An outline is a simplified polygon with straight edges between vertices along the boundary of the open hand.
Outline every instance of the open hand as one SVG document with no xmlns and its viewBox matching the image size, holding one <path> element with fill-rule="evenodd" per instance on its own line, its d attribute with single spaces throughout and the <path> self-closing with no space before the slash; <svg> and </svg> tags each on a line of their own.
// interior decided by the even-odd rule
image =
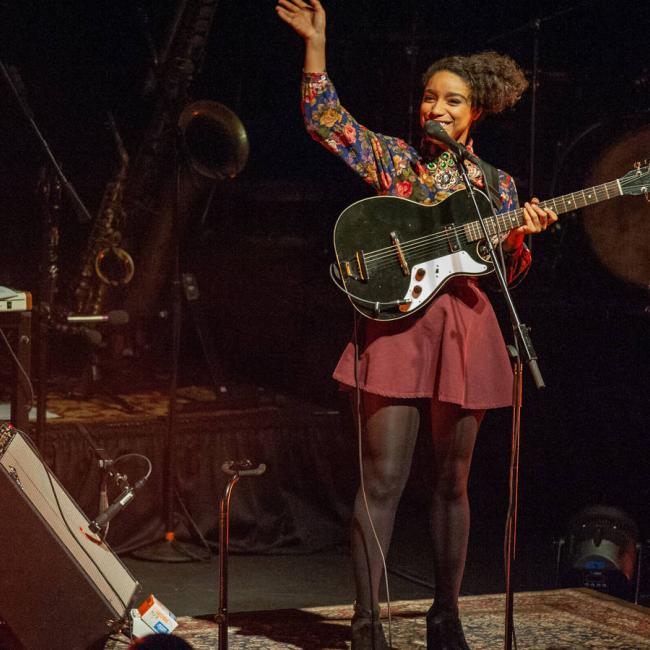
<svg viewBox="0 0 650 650">
<path fill-rule="evenodd" d="M 305 40 L 309 40 L 325 36 L 326 20 L 326 16 L 325 11 L 319 0 L 310 0 L 306 2 L 302 0 L 278 0 L 276 7 L 276 12 L 281 19 L 292 27 L 296 33 Z"/>
</svg>

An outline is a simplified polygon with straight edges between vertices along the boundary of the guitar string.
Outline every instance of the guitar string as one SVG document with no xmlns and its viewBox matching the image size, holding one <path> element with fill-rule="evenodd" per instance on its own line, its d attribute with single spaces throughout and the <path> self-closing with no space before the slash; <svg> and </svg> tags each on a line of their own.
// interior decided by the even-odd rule
<svg viewBox="0 0 650 650">
<path fill-rule="evenodd" d="M 411 244 L 418 244 L 420 241 L 427 240 L 432 237 L 443 239 L 447 238 L 449 234 L 455 234 L 467 227 L 474 231 L 475 229 L 480 240 L 482 234 L 479 230 L 479 221 L 472 222 L 451 228 L 443 233 L 422 236 L 409 241 L 402 244 L 402 249 L 408 249 Z M 511 221 L 513 217 L 517 217 L 517 223 L 521 223 L 520 218 L 524 210 L 520 208 L 516 210 L 497 215 L 497 222 L 498 232 L 502 231 L 501 226 L 508 226 L 508 230 L 512 229 L 511 225 L 504 222 Z M 381 257 L 383 252 L 392 257 L 395 253 L 395 245 L 391 245 L 377 250 L 368 252 L 364 256 L 366 262 L 375 260 L 378 256 Z M 565 203 L 564 212 L 575 208 L 566 206 L 565 196 L 577 196 L 577 192 L 570 195 L 567 195 L 546 201 L 540 204 L 541 207 L 549 207 L 557 202 L 561 200 Z M 609 198 L 609 194 L 604 186 L 600 186 L 596 188 L 589 188 L 580 192 L 593 191 L 596 195 L 605 191 L 605 199 Z M 489 229 L 494 227 L 494 218 L 489 216 L 486 220 Z M 589 201 L 584 197 L 585 205 L 589 205 Z M 489 234 L 494 235 L 498 233 L 488 230 Z M 556 211 L 559 210 L 557 206 L 553 205 Z M 611 182 L 615 187 L 615 180 Z M 584 207 L 582 204 L 575 207 Z"/>
<path fill-rule="evenodd" d="M 585 206 L 578 204 L 579 194 L 582 194 L 585 205 L 589 205 L 592 193 L 596 196 L 596 200 L 590 203 L 599 202 L 626 193 L 619 191 L 616 180 L 546 201 L 540 204 L 543 207 L 553 205 L 556 211 L 559 211 L 556 203 L 563 201 L 563 212 Z M 436 240 L 445 240 L 451 232 L 457 233 L 469 229 L 471 234 L 476 230 L 479 222 L 475 221 L 455 227 L 441 234 L 428 235 L 405 242 L 402 246 L 402 250 L 412 254 L 423 249 L 432 252 L 444 251 L 444 248 L 435 249 Z M 368 266 L 375 271 L 394 264 L 396 250 L 394 245 L 369 253 L 365 257 Z M 487 218 L 488 234 L 493 235 L 499 235 L 512 229 L 512 224 L 504 224 L 514 216 L 523 214 L 523 208 L 497 215 L 497 230 L 490 232 L 494 227 L 494 218 Z M 648 174 L 648 170 L 637 173 L 632 172 L 631 178 L 621 177 L 618 182 L 627 189 L 637 184 L 640 191 L 644 188 L 639 184 L 639 178 Z M 483 237 L 479 236 L 471 240 L 464 233 L 459 240 L 461 246 L 471 241 L 476 241 Z M 566 197 L 571 197 L 575 204 L 571 207 L 567 207 Z M 502 225 L 510 226 L 505 229 L 501 229 Z M 610 194 L 610 188 L 614 193 L 612 197 Z"/>
<path fill-rule="evenodd" d="M 479 221 L 473 221 L 459 226 L 455 226 L 442 233 L 428 234 L 403 243 L 402 247 L 407 247 L 412 244 L 432 238 L 446 239 L 449 234 L 455 234 L 468 228 L 474 227 L 478 228 Z M 366 260 L 372 260 L 379 254 L 386 252 L 393 254 L 395 248 L 394 244 L 386 247 L 367 252 L 364 256 Z M 505 225 L 505 220 L 510 220 L 519 213 L 523 213 L 523 209 L 519 209 L 498 215 L 497 216 L 497 221 L 502 223 L 498 225 L 499 229 L 501 225 Z M 488 223 L 488 227 L 492 227 L 494 223 L 494 217 L 485 218 Z"/>
<path fill-rule="evenodd" d="M 426 242 L 416 247 L 412 247 L 408 250 L 408 254 L 412 255 L 417 252 L 423 253 L 423 252 L 427 251 L 431 253 L 441 253 L 448 249 L 447 245 L 440 246 L 440 242 Z M 388 255 L 377 261 L 373 262 L 370 266 L 366 265 L 369 272 L 379 270 L 395 264 L 395 253 Z M 461 247 L 470 242 L 469 239 L 465 236 L 457 238 Z M 438 255 L 434 255 L 436 258 Z"/>
<path fill-rule="evenodd" d="M 459 243 L 463 244 L 484 239 L 479 231 L 478 221 L 456 227 L 442 233 L 422 237 L 407 241 L 401 247 L 403 253 L 413 254 L 418 252 L 423 248 L 428 248 L 436 244 L 444 244 L 445 249 L 448 245 L 451 233 L 456 235 Z M 511 219 L 499 219 L 495 229 L 494 218 L 488 218 L 486 224 L 489 236 L 499 236 L 508 232 L 514 228 L 512 222 L 504 223 Z M 388 251 L 378 256 L 374 256 L 371 260 L 371 266 L 377 269 L 377 264 L 387 259 L 393 261 L 396 251 L 394 247 L 384 250 Z"/>
<path fill-rule="evenodd" d="M 540 207 L 552 207 L 557 211 L 564 212 L 589 205 L 589 201 L 585 193 L 589 192 L 597 196 L 597 202 L 612 198 L 606 186 L 609 185 L 616 190 L 616 180 L 607 183 L 542 202 Z M 478 237 L 473 240 L 466 239 L 465 243 L 482 239 L 478 220 L 459 226 L 453 227 L 443 233 L 432 234 L 413 239 L 401 244 L 402 251 L 412 253 L 423 247 L 431 246 L 437 240 L 442 241 L 447 240 L 450 235 L 455 235 L 469 228 L 471 234 L 476 230 Z M 512 229 L 512 218 L 516 216 L 518 225 L 524 210 L 521 208 L 497 215 L 496 231 L 493 216 L 486 219 L 489 234 L 494 236 Z M 378 264 L 384 259 L 394 260 L 396 249 L 395 244 L 364 254 L 365 263 L 375 269 L 381 268 Z M 584 205 L 579 205 L 577 200 L 573 199 L 575 206 L 567 206 L 566 197 L 578 197 L 578 194 L 583 194 Z M 559 210 L 556 204 L 561 201 L 564 203 L 563 210 Z"/>
<path fill-rule="evenodd" d="M 539 204 L 541 208 L 553 207 L 555 211 L 561 213 L 587 206 L 591 203 L 603 201 L 620 195 L 615 180 L 545 201 Z M 456 226 L 443 233 L 428 235 L 413 239 L 401 245 L 403 250 L 407 249 L 412 245 L 431 238 L 445 239 L 450 234 L 455 234 L 464 229 L 469 228 L 473 234 L 475 229 L 479 240 L 482 234 L 479 230 L 479 221 L 474 221 L 460 226 Z M 517 217 L 517 224 L 521 226 L 522 208 L 497 215 L 497 231 L 487 232 L 491 235 L 503 233 L 502 226 L 507 226 L 507 230 L 512 229 L 512 218 Z M 382 257 L 384 253 L 392 258 L 395 253 L 395 244 L 366 253 L 364 259 L 371 262 Z M 638 177 L 627 179 L 623 176 L 619 181 L 626 187 L 631 184 L 638 183 Z M 494 217 L 486 218 L 488 228 L 494 228 Z M 586 193 L 593 194 L 597 197 L 595 202 L 588 199 Z M 610 192 L 607 186 L 616 193 L 610 197 Z M 557 203 L 561 201 L 564 205 L 558 208 Z M 567 197 L 572 197 L 568 202 Z M 580 199 L 579 194 L 584 196 Z M 571 202 L 575 203 L 572 207 Z M 579 204 L 584 201 L 583 205 Z"/>
<path fill-rule="evenodd" d="M 650 172 L 650 165 L 646 165 L 644 172 L 637 168 L 636 172 L 629 172 L 625 176 L 618 179 L 590 189 L 593 190 L 597 198 L 590 203 L 597 203 L 608 199 L 627 194 L 633 194 L 633 191 L 623 192 L 623 188 L 628 190 L 636 184 L 636 195 L 648 190 L 646 185 L 642 184 L 646 179 L 642 176 L 648 176 Z M 572 207 L 566 207 L 565 197 L 578 197 L 578 193 L 583 194 L 583 198 L 586 200 L 585 192 L 591 191 L 588 189 L 553 199 L 540 204 L 544 207 L 550 204 L 561 200 L 565 202 L 564 209 L 564 213 L 582 207 L 586 207 L 576 205 Z M 496 217 L 502 217 L 519 212 L 523 214 L 523 209 L 502 214 Z M 392 254 L 384 257 L 393 258 L 392 265 L 394 262 L 394 245 L 383 250 L 388 250 L 392 249 Z M 597 194 L 604 189 L 606 195 L 600 199 Z M 381 260 L 373 268 L 377 269 L 388 264 L 381 264 Z M 614 192 L 611 196 L 607 189 L 607 184 Z M 472 224 L 464 224 L 466 225 L 455 228 L 456 231 Z M 430 236 L 426 236 L 418 239 L 428 239 Z M 419 244 L 419 248 L 423 247 L 427 244 Z M 412 240 L 406 244 L 409 244 L 417 240 Z M 589 201 L 584 204 L 589 206 Z M 494 217 L 490 219 L 494 222 Z M 431 244 L 431 242 L 426 243 Z"/>
<path fill-rule="evenodd" d="M 410 240 L 399 245 L 403 251 L 410 251 L 424 245 L 428 245 L 437 241 L 447 241 L 450 235 L 464 234 L 465 229 L 471 229 L 474 224 L 478 224 L 478 221 L 457 226 L 453 226 L 442 233 L 429 234 Z M 394 256 L 396 249 L 395 244 L 364 254 L 365 263 L 380 261 L 381 259 Z M 491 217 L 485 220 L 488 221 L 488 231 L 490 235 L 498 234 L 490 231 L 494 226 L 494 219 Z M 501 223 L 498 228 L 498 233 L 509 231 L 511 228 L 501 229 Z"/>
</svg>

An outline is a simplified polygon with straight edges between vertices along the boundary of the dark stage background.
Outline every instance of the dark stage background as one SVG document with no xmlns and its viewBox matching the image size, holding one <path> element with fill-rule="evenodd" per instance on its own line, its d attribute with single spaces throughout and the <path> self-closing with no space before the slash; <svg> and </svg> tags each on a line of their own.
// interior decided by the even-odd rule
<svg viewBox="0 0 650 650">
<path fill-rule="evenodd" d="M 192 220 L 183 236 L 184 264 L 198 274 L 214 340 L 229 376 L 328 406 L 342 404 L 329 375 L 351 328 L 351 310 L 329 282 L 330 233 L 338 213 L 349 203 L 370 193 L 365 185 L 303 133 L 298 98 L 302 53 L 300 40 L 275 17 L 273 0 L 222 0 L 217 11 L 202 72 L 191 87 L 193 97 L 217 99 L 238 113 L 248 132 L 252 149 L 247 167 L 235 180 L 220 185 L 204 225 Z M 534 192 L 543 198 L 581 188 L 588 183 L 598 159 L 608 146 L 647 127 L 650 104 L 647 36 L 650 14 L 646 1 L 428 3 L 331 0 L 327 2 L 329 29 L 329 71 L 345 104 L 361 122 L 378 131 L 418 140 L 416 119 L 408 121 L 411 107 L 417 117 L 420 73 L 441 55 L 495 49 L 510 54 L 530 73 L 534 40 L 531 20 L 548 17 L 539 27 L 539 78 Z M 548 389 L 538 395 L 526 380 L 522 447 L 522 527 L 527 531 L 560 529 L 577 509 L 595 503 L 610 503 L 628 511 L 648 534 L 650 489 L 648 390 L 649 296 L 641 284 L 620 279 L 598 260 L 579 213 L 564 216 L 561 227 L 534 240 L 535 267 L 515 295 L 523 320 L 530 325 Z M 112 111 L 130 151 L 135 151 L 152 106 L 139 93 L 149 64 L 142 15 L 146 13 L 154 41 L 159 42 L 174 11 L 172 0 L 113 2 L 43 2 L 3 3 L 1 57 L 19 69 L 34 116 L 73 184 L 93 215 L 117 164 L 112 137 L 105 125 L 107 109 Z M 0 94 L 0 201 L 5 247 L 0 269 L 0 284 L 36 291 L 41 217 L 35 189 L 42 155 L 6 86 Z M 474 137 L 480 155 L 514 174 L 522 197 L 528 197 L 531 91 L 513 111 L 485 122 Z M 507 412 L 490 415 L 478 448 L 485 470 L 473 479 L 477 506 L 489 509 L 505 489 L 509 427 Z M 61 210 L 62 292 L 72 281 L 90 227 L 79 225 L 68 201 Z M 186 323 L 182 354 L 187 380 L 195 379 L 202 357 L 190 324 Z M 76 344 L 65 339 L 55 344 L 51 372 L 74 369 Z M 162 334 L 152 349 L 167 360 L 169 339 Z M 416 500 L 426 490 L 416 478 L 410 492 Z M 650 205 L 636 197 L 636 210 L 650 216 Z M 648 228 L 638 238 L 648 251 Z M 165 331 L 157 321 L 150 329 Z M 159 307 L 168 307 L 165 293 Z"/>
</svg>

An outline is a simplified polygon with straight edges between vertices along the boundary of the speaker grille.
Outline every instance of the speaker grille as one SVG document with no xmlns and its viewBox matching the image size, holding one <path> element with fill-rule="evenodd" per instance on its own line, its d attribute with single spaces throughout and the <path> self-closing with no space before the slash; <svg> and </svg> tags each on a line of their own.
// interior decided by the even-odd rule
<svg viewBox="0 0 650 650">
<path fill-rule="evenodd" d="M 0 590 L 0 613 L 23 644 L 31 650 L 50 649 L 56 647 L 75 649 L 87 648 L 103 642 L 115 624 L 125 618 L 138 585 L 125 567 L 106 544 L 93 542 L 88 536 L 88 519 L 41 460 L 25 435 L 14 429 L 0 431 L 0 556 L 6 559 Z"/>
</svg>

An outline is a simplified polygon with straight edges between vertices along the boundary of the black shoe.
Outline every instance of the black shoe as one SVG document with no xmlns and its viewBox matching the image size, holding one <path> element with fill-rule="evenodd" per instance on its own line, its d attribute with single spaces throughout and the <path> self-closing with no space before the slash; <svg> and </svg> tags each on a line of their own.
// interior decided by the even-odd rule
<svg viewBox="0 0 650 650">
<path fill-rule="evenodd" d="M 351 650 L 390 650 L 381 624 L 379 609 L 373 611 L 365 610 L 355 603 L 354 608 L 354 613 L 351 623 Z"/>
<path fill-rule="evenodd" d="M 427 624 L 427 650 L 470 650 L 464 635 L 461 622 L 457 612 L 437 611 L 432 607 L 427 614 L 426 620 Z"/>
</svg>

